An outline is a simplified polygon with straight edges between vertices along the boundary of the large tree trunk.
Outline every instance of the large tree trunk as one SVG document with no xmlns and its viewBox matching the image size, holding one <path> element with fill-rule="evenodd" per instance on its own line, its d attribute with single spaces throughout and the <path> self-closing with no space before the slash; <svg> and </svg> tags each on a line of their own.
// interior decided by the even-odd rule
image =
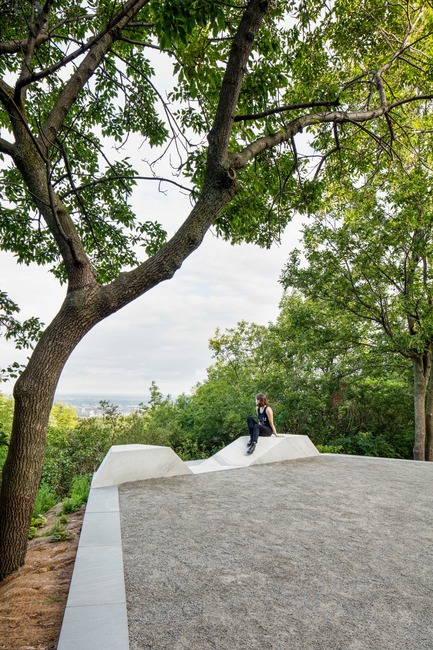
<svg viewBox="0 0 433 650">
<path fill-rule="evenodd" d="M 426 428 L 426 394 L 430 371 L 430 360 L 429 355 L 413 357 L 414 386 L 414 408 L 415 430 L 415 437 L 413 451 L 413 456 L 414 460 L 425 460 Z"/>
<path fill-rule="evenodd" d="M 95 322 L 94 314 L 87 315 L 85 308 L 81 314 L 74 304 L 76 297 L 71 294 L 64 302 L 58 315 L 44 333 L 35 349 L 27 367 L 16 383 L 14 389 L 15 402 L 13 427 L 8 455 L 4 466 L 0 498 L 0 580 L 23 564 L 27 547 L 27 536 L 43 464 L 46 433 L 49 416 L 57 384 L 64 365 L 76 345 Z"/>
<path fill-rule="evenodd" d="M 430 379 L 427 390 L 426 405 L 426 412 L 425 416 L 426 420 L 426 433 L 425 456 L 425 460 L 429 461 L 433 461 L 433 379 L 430 375 Z"/>
</svg>

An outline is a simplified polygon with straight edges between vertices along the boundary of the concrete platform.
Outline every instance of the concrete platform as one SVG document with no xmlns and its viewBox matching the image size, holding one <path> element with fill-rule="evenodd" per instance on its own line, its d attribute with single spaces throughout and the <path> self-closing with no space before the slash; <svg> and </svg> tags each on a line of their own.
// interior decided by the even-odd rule
<svg viewBox="0 0 433 650">
<path fill-rule="evenodd" d="M 232 463 L 244 458 L 246 439 L 239 439 L 228 453 L 190 464 L 187 474 L 91 489 L 59 643 L 58 650 L 210 650 L 378 650 L 433 650 L 433 621 L 430 610 L 433 597 L 433 528 L 430 521 L 433 504 L 433 464 L 399 460 L 318 454 L 313 445 L 310 456 L 282 462 L 272 462 L 272 439 L 259 439 L 262 456 L 248 457 L 252 464 L 235 469 Z M 207 471 L 194 472 L 208 462 Z"/>
<path fill-rule="evenodd" d="M 433 463 L 321 455 L 299 460 L 251 466 L 246 468 L 127 484 L 119 487 L 130 650 L 433 650 L 433 523 Z"/>
<path fill-rule="evenodd" d="M 94 476 L 92 483 L 92 488 L 99 488 L 122 484 L 122 483 L 164 477 L 169 477 L 186 474 L 191 474 L 191 470 L 187 466 L 171 448 L 164 446 L 133 444 L 112 446 Z"/>
</svg>

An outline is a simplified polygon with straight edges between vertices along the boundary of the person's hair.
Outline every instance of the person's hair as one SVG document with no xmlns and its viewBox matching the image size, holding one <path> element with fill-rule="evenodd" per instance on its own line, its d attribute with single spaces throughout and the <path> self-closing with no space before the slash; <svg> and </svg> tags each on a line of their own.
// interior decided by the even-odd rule
<svg viewBox="0 0 433 650">
<path fill-rule="evenodd" d="M 256 400 L 259 400 L 259 406 L 261 407 L 265 407 L 267 404 L 267 397 L 262 393 L 260 393 L 256 395 Z"/>
</svg>

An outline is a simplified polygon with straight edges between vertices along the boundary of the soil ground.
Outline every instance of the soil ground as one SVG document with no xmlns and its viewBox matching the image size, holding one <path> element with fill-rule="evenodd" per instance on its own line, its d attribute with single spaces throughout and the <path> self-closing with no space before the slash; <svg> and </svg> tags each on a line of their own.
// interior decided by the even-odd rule
<svg viewBox="0 0 433 650">
<path fill-rule="evenodd" d="M 0 650 L 56 650 L 71 579 L 85 508 L 69 515 L 66 527 L 72 538 L 68 541 L 52 542 L 48 536 L 41 536 L 57 522 L 56 507 L 45 515 L 47 523 L 37 531 L 37 537 L 30 541 L 25 563 L 23 567 L 0 583 Z"/>
</svg>

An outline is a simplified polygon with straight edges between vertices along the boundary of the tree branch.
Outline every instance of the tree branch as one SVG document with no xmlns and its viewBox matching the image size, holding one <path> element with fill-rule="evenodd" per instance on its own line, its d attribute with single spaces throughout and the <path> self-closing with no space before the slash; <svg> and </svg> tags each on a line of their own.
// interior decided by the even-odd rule
<svg viewBox="0 0 433 650">
<path fill-rule="evenodd" d="M 267 110 L 260 113 L 243 115 L 238 115 L 234 117 L 234 122 L 253 120 L 260 119 L 275 114 L 283 112 L 305 108 L 323 107 L 332 106 L 339 106 L 340 102 L 339 99 L 324 102 L 320 101 L 307 102 L 283 106 L 272 109 Z"/>
<path fill-rule="evenodd" d="M 35 40 L 35 48 L 37 48 L 48 40 L 52 39 L 54 35 L 58 39 L 66 40 L 77 43 L 74 39 L 69 38 L 65 35 L 56 35 L 55 31 L 67 24 L 76 23 L 78 19 L 81 21 L 85 19 L 93 20 L 96 16 L 95 14 L 84 14 L 77 18 L 72 18 L 61 20 L 48 31 L 44 31 L 37 36 Z M 25 50 L 28 44 L 28 39 L 18 39 L 9 41 L 0 42 L 0 56 L 3 54 L 13 54 Z"/>
<path fill-rule="evenodd" d="M 251 53 L 254 40 L 270 4 L 269 0 L 250 0 L 242 18 L 233 42 L 228 62 L 222 83 L 221 92 L 213 126 L 208 136 L 209 143 L 207 173 L 215 172 L 217 168 L 230 166 L 227 160 L 227 151 L 231 135 L 236 109 L 244 75 L 246 71 L 247 63 Z"/>
<path fill-rule="evenodd" d="M 14 145 L 8 141 L 0 137 L 0 152 L 6 154 L 10 156 L 13 156 L 15 151 Z"/>
<path fill-rule="evenodd" d="M 51 75 L 52 74 L 88 51 L 92 51 L 97 45 L 103 41 L 106 36 L 113 33 L 116 29 L 122 29 L 130 19 L 131 15 L 134 16 L 150 0 L 129 0 L 122 8 L 107 24 L 103 29 L 86 43 L 70 54 L 51 66 L 37 73 L 29 74 L 21 79 L 17 84 L 17 91 L 23 87 Z M 113 42 L 117 39 L 113 38 Z M 89 60 L 87 56 L 85 60 Z"/>
<path fill-rule="evenodd" d="M 21 81 L 27 78 L 31 71 L 30 67 L 36 45 L 37 38 L 42 35 L 47 35 L 47 26 L 48 16 L 54 0 L 46 0 L 45 4 L 40 10 L 35 26 L 30 25 L 30 32 L 24 50 L 24 56 L 22 64 L 20 76 L 16 85 L 15 92 L 15 99 L 18 104 L 19 102 L 21 89 L 25 84 L 21 85 Z M 34 8 L 35 8 L 39 5 L 33 4 Z"/>
<path fill-rule="evenodd" d="M 252 159 L 262 152 L 288 141 L 309 126 L 327 123 L 353 123 L 359 125 L 385 115 L 395 108 L 404 104 L 419 101 L 433 99 L 433 94 L 421 95 L 396 101 L 388 105 L 380 106 L 374 109 L 361 112 L 342 112 L 336 111 L 320 113 L 313 113 L 299 117 L 291 121 L 283 131 L 262 137 L 253 142 L 240 152 L 232 152 L 228 154 L 231 165 L 234 169 L 242 169 Z"/>
<path fill-rule="evenodd" d="M 61 194 L 60 197 L 62 200 L 73 194 L 82 190 L 97 186 L 98 184 L 107 183 L 117 180 L 129 179 L 134 180 L 152 180 L 160 182 L 166 182 L 172 184 L 181 189 L 186 191 L 191 194 L 193 189 L 184 186 L 177 182 L 167 178 L 154 176 L 136 176 L 116 175 L 101 178 L 81 185 Z"/>
<path fill-rule="evenodd" d="M 85 50 L 89 49 L 89 43 L 92 43 L 89 52 L 65 85 L 56 103 L 48 116 L 42 129 L 40 139 L 48 150 L 53 144 L 70 108 L 75 101 L 79 93 L 94 73 L 114 43 L 121 36 L 120 31 L 141 9 L 150 0 L 130 0 L 105 28 L 87 44 Z"/>
<path fill-rule="evenodd" d="M 135 40 L 127 37 L 123 35 L 119 40 L 130 44 L 139 46 L 140 47 L 154 49 L 160 52 L 166 53 L 176 57 L 176 53 L 172 50 L 166 48 L 162 49 L 157 45 L 153 44 L 149 42 Z"/>
<path fill-rule="evenodd" d="M 13 54 L 25 50 L 28 44 L 28 39 L 21 39 L 12 41 L 4 42 L 0 42 L 0 55 L 7 54 Z M 34 47 L 37 47 L 48 40 L 50 36 L 47 32 L 38 35 L 35 39 Z"/>
<path fill-rule="evenodd" d="M 213 127 L 209 135 L 209 152 L 203 189 L 189 216 L 169 241 L 149 259 L 135 269 L 121 275 L 110 285 L 101 288 L 100 297 L 108 314 L 119 309 L 161 282 L 172 277 L 185 260 L 201 243 L 204 236 L 220 212 L 232 199 L 236 192 L 236 185 L 232 176 L 223 168 L 226 161 L 228 144 L 241 85 L 254 40 L 269 5 L 267 0 L 250 0 L 241 21 L 235 37 L 223 81 L 220 98 Z M 224 171 L 224 179 L 221 183 L 221 167 Z"/>
</svg>

